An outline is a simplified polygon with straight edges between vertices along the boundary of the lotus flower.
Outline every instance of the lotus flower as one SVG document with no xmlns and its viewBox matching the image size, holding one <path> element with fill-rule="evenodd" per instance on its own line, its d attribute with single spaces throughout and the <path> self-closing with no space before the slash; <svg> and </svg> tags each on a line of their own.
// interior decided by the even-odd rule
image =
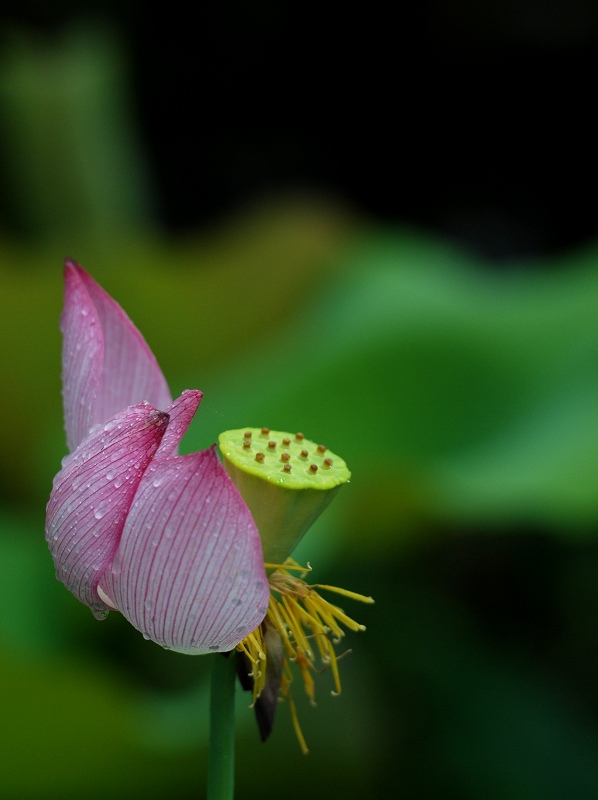
<svg viewBox="0 0 598 800">
<path fill-rule="evenodd" d="M 250 512 L 219 460 L 214 448 L 180 457 L 176 450 L 201 400 L 202 392 L 189 389 L 173 402 L 166 381 L 147 343 L 117 303 L 78 265 L 67 260 L 65 271 L 65 300 L 61 323 L 63 335 L 63 397 L 69 453 L 55 479 L 47 509 L 46 534 L 59 580 L 100 619 L 111 609 L 118 609 L 146 638 L 179 652 L 195 654 L 230 650 L 260 625 L 268 609 L 269 587 L 264 567 L 260 537 Z"/>
</svg>

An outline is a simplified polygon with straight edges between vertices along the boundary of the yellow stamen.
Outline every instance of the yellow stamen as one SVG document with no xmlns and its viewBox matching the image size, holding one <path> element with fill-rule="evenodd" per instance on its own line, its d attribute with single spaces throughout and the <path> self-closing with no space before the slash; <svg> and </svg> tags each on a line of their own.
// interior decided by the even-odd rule
<svg viewBox="0 0 598 800">
<path fill-rule="evenodd" d="M 298 571 L 306 574 L 313 569 L 308 561 L 307 566 L 302 566 L 298 564 L 292 559 L 288 559 L 284 564 L 264 563 L 266 570 L 283 570 L 287 572 L 292 571 Z"/>
<path fill-rule="evenodd" d="M 293 699 L 289 695 L 289 704 L 291 715 L 292 722 L 295 732 L 297 738 L 303 755 L 307 755 L 309 751 L 301 730 L 295 706 Z"/>
<path fill-rule="evenodd" d="M 279 692 L 281 699 L 288 700 L 294 729 L 302 751 L 308 753 L 307 747 L 298 720 L 290 689 L 293 678 L 292 663 L 298 668 L 303 680 L 305 691 L 311 702 L 315 706 L 315 686 L 313 674 L 330 668 L 334 685 L 333 695 L 341 694 L 341 684 L 338 666 L 338 657 L 333 646 L 346 634 L 341 625 L 353 631 L 365 630 L 364 626 L 355 621 L 340 608 L 327 601 L 315 589 L 330 591 L 364 603 L 373 603 L 372 598 L 336 587 L 318 584 L 309 585 L 302 579 L 311 569 L 309 563 L 306 568 L 289 558 L 284 565 L 266 564 L 266 569 L 275 570 L 269 575 L 270 595 L 268 611 L 260 627 L 237 645 L 237 649 L 248 657 L 251 664 L 251 674 L 253 678 L 253 701 L 258 699 L 265 685 L 267 660 L 268 656 L 264 634 L 268 628 L 274 628 L 280 636 L 283 649 L 283 666 Z M 314 657 L 314 649 L 322 666 L 317 668 Z M 298 578 L 292 572 L 300 573 Z M 315 641 L 315 647 L 310 643 Z"/>
<path fill-rule="evenodd" d="M 367 596 L 360 594 L 338 587 L 320 584 L 314 584 L 310 587 L 314 589 L 317 588 L 322 589 L 340 594 L 354 600 L 370 604 L 375 602 L 371 596 Z"/>
</svg>

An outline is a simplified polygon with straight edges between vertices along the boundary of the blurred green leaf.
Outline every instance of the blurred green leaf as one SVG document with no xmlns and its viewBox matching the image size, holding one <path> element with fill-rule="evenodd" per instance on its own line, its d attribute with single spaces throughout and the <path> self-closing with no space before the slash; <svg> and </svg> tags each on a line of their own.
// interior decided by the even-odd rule
<svg viewBox="0 0 598 800">
<path fill-rule="evenodd" d="M 201 435 L 194 429 L 193 447 L 216 436 L 218 428 L 260 424 L 304 429 L 308 436 L 324 441 L 348 460 L 353 472 L 351 518 L 366 526 L 372 513 L 379 536 L 395 530 L 392 520 L 422 521 L 432 516 L 453 519 L 533 519 L 561 527 L 586 527 L 598 518 L 598 426 L 595 416 L 598 385 L 596 362 L 598 295 L 598 254 L 578 269 L 531 277 L 491 275 L 477 271 L 454 251 L 414 236 L 365 237 L 327 288 L 273 340 L 255 343 L 216 376 L 204 404 Z M 373 510 L 362 502 L 362 492 L 388 506 Z"/>
</svg>

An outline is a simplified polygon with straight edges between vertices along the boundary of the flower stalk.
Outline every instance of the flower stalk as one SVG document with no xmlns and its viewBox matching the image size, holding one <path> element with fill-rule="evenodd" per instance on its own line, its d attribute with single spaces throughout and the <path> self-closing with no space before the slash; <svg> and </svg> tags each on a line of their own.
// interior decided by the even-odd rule
<svg viewBox="0 0 598 800">
<path fill-rule="evenodd" d="M 235 715 L 236 651 L 224 656 L 215 654 L 212 659 L 210 711 L 210 742 L 208 772 L 207 800 L 232 800 L 234 793 L 235 739 Z"/>
</svg>

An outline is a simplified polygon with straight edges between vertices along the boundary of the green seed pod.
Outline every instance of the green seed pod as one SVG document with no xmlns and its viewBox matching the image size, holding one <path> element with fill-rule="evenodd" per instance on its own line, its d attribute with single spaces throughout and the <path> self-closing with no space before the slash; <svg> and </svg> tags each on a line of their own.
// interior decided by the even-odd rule
<svg viewBox="0 0 598 800">
<path fill-rule="evenodd" d="M 250 510 L 261 536 L 265 563 L 282 564 L 309 528 L 331 501 L 342 484 L 349 481 L 350 473 L 343 459 L 330 452 L 326 447 L 307 440 L 302 433 L 293 434 L 262 428 L 247 428 L 223 432 L 219 437 L 219 445 L 224 458 L 224 465 Z"/>
</svg>

